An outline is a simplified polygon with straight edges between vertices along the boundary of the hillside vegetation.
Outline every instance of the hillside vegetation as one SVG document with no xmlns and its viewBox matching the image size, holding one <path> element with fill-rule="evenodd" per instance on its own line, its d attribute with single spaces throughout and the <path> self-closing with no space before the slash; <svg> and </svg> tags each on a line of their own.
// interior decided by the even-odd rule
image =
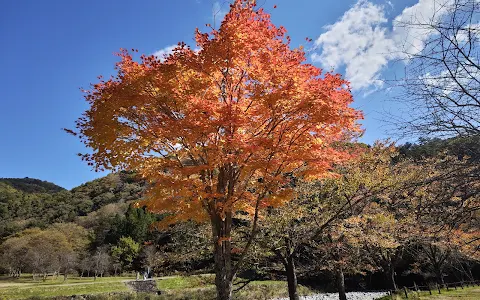
<svg viewBox="0 0 480 300">
<path fill-rule="evenodd" d="M 69 191 L 52 183 L 30 178 L 17 179 L 7 178 L 0 179 L 0 240 L 25 228 L 36 227 L 44 228 L 49 225 L 60 222 L 74 222 L 78 217 L 85 216 L 109 204 L 121 205 L 130 201 L 139 199 L 144 188 L 144 181 L 137 180 L 134 174 L 124 172 L 116 174 L 110 174 L 102 178 L 84 184 Z"/>
</svg>

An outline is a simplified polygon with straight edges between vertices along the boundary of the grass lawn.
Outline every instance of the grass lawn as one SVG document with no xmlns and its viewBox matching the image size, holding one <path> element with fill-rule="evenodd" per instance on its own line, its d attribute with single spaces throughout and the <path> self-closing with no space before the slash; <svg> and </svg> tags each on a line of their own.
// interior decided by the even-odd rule
<svg viewBox="0 0 480 300">
<path fill-rule="evenodd" d="M 27 299 L 35 296 L 49 298 L 56 296 L 64 296 L 84 294 L 92 294 L 129 291 L 123 282 L 125 280 L 132 280 L 132 277 L 108 277 L 98 278 L 94 282 L 93 278 L 88 278 L 72 277 L 63 282 L 63 277 L 53 278 L 49 278 L 45 281 L 39 280 L 34 282 L 31 276 L 24 275 L 18 279 L 13 279 L 5 277 L 0 277 L 0 299 Z"/>
<path fill-rule="evenodd" d="M 203 274 L 205 275 L 168 277 L 157 281 L 157 285 L 160 290 L 164 292 L 164 295 L 154 299 L 190 299 L 194 300 L 211 299 L 215 299 L 216 292 L 214 282 L 214 274 Z M 269 281 L 253 281 L 240 290 L 234 293 L 234 299 L 241 300 L 248 300 L 253 299 L 264 300 L 275 298 L 288 296 L 287 287 L 287 283 L 282 281 Z M 299 295 L 305 295 L 312 294 L 313 292 L 300 284 L 299 289 Z M 244 279 L 235 279 L 234 290 L 243 285 Z"/>
<path fill-rule="evenodd" d="M 81 277 L 69 276 L 64 283 L 63 276 L 49 276 L 44 282 L 39 276 L 35 282 L 30 274 L 22 274 L 21 278 L 14 279 L 10 277 L 6 276 L 0 276 L 0 287 L 6 287 L 12 285 L 49 285 L 80 283 L 94 282 L 93 277 Z M 117 277 L 97 277 L 96 282 L 107 282 L 116 281 L 131 280 L 136 278 L 132 276 L 119 276 Z"/>
<path fill-rule="evenodd" d="M 33 281 L 31 276 L 25 275 L 18 279 L 13 279 L 5 277 L 0 277 L 0 300 L 15 299 L 49 299 L 56 296 L 65 296 L 91 294 L 96 295 L 92 299 L 100 300 L 107 299 L 145 299 L 146 295 L 136 294 L 132 292 L 125 286 L 124 281 L 135 279 L 132 277 L 109 277 L 99 278 L 95 281 L 91 278 L 70 277 L 65 283 L 62 277 L 56 278 L 48 278 L 45 282 L 41 281 Z M 163 295 L 149 295 L 149 299 L 155 299 L 159 300 L 170 299 L 174 300 L 179 299 L 215 299 L 214 274 L 203 274 L 205 275 L 185 276 L 173 276 L 158 278 L 157 283 L 158 288 L 162 291 Z M 286 282 L 278 281 L 253 281 L 239 291 L 234 293 L 234 299 L 242 300 L 245 299 L 270 299 L 278 297 L 285 297 L 288 295 Z M 313 293 L 305 287 L 299 286 L 300 295 Z M 242 285 L 243 279 L 237 279 L 234 288 L 235 289 Z M 120 294 L 112 295 L 108 293 L 122 293 Z"/>
<path fill-rule="evenodd" d="M 163 291 L 168 290 L 174 290 L 192 288 L 205 288 L 214 287 L 214 282 L 215 276 L 212 274 L 202 274 L 204 275 L 186 276 L 170 276 L 157 279 L 157 285 L 158 289 Z"/>
<path fill-rule="evenodd" d="M 480 287 L 476 287 L 469 287 L 464 289 L 458 288 L 455 290 L 450 288 L 448 292 L 446 289 L 441 290 L 441 294 L 438 294 L 438 291 L 432 291 L 432 296 L 427 292 L 421 292 L 419 299 L 429 299 L 442 300 L 453 299 L 472 300 L 476 300 L 480 299 Z"/>
<path fill-rule="evenodd" d="M 458 287 L 456 290 L 451 288 L 447 291 L 446 289 L 441 289 L 441 294 L 438 293 L 438 290 L 432 290 L 432 296 L 428 291 L 414 292 L 408 293 L 409 299 L 430 300 L 453 300 L 457 299 L 462 300 L 480 300 L 480 289 L 479 285 L 474 287 L 465 287 L 462 289 Z M 400 295 L 396 295 L 395 300 L 400 299 L 406 299 L 403 293 Z M 384 300 L 390 300 L 392 296 L 388 296 L 381 298 Z"/>
</svg>

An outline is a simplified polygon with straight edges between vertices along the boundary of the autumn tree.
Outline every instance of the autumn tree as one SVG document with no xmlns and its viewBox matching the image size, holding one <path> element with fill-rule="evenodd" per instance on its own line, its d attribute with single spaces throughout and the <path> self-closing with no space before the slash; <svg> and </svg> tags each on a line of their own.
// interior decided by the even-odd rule
<svg viewBox="0 0 480 300">
<path fill-rule="evenodd" d="M 382 271 L 394 290 L 397 290 L 396 276 L 396 268 L 403 260 L 404 253 L 411 240 L 412 236 L 419 236 L 415 215 L 416 206 L 411 204 L 411 198 L 422 184 L 422 179 L 428 177 L 429 170 L 415 164 L 412 159 L 403 157 L 398 150 L 394 150 L 388 165 L 389 173 L 386 173 L 386 178 L 390 178 L 391 185 L 377 194 L 367 202 L 361 213 L 357 216 L 358 220 L 355 224 L 356 239 L 363 251 L 363 259 L 367 261 L 372 269 Z"/>
<path fill-rule="evenodd" d="M 399 289 L 396 282 L 396 269 L 403 258 L 407 246 L 410 240 L 409 237 L 417 232 L 413 228 L 414 223 L 407 217 L 395 215 L 373 201 L 361 215 L 357 216 L 355 220 L 355 228 L 353 237 L 356 241 L 358 246 L 362 249 L 362 259 L 371 271 L 379 271 L 383 272 L 386 278 L 390 283 L 393 290 Z"/>
<path fill-rule="evenodd" d="M 57 223 L 52 225 L 49 229 L 63 234 L 67 240 L 69 247 L 62 250 L 59 254 L 59 273 L 62 272 L 64 277 L 64 281 L 66 281 L 69 273 L 71 271 L 78 266 L 79 258 L 84 255 L 87 249 L 89 242 L 89 236 L 88 231 L 84 228 L 80 226 L 73 223 Z"/>
<path fill-rule="evenodd" d="M 388 193 L 402 188 L 414 174 L 402 166 L 394 167 L 392 163 L 398 154 L 393 144 L 378 142 L 369 149 L 365 150 L 359 158 L 338 167 L 339 177 L 325 180 L 318 182 L 316 187 L 310 187 L 304 192 L 319 203 L 318 212 L 315 219 L 317 226 L 316 233 L 312 240 L 317 252 L 319 268 L 331 271 L 335 276 L 340 299 L 346 299 L 344 280 L 346 274 L 353 274 L 375 269 L 375 265 L 368 261 L 364 246 L 369 242 L 365 240 L 366 234 L 364 226 L 369 208 L 376 205 Z"/>
<path fill-rule="evenodd" d="M 347 84 L 339 75 L 327 73 L 305 62 L 305 54 L 302 48 L 292 50 L 285 28 L 272 25 L 269 14 L 256 7 L 255 1 L 235 0 L 219 29 L 204 34 L 197 29 L 195 37 L 198 51 L 194 51 L 184 43 L 180 43 L 170 55 L 161 60 L 151 56 L 142 56 L 139 63 L 124 49 L 119 55 L 121 60 L 117 65 L 118 73 L 116 77 L 95 84 L 85 95 L 90 107 L 77 122 L 76 133 L 93 152 L 82 157 L 97 169 L 134 169 L 150 183 L 144 204 L 153 212 L 170 213 L 163 221 L 163 225 L 183 220 L 210 221 L 212 229 L 217 291 L 217 299 L 231 299 L 232 282 L 255 236 L 258 217 L 264 207 L 281 205 L 292 197 L 288 174 L 310 179 L 321 176 L 330 171 L 332 163 L 347 159 L 349 155 L 334 146 L 336 142 L 350 139 L 358 130 L 357 120 L 361 118 L 361 114 L 348 106 L 353 100 Z M 252 215 L 251 232 L 236 261 L 232 261 L 231 233 L 233 216 L 238 210 Z"/>
<path fill-rule="evenodd" d="M 0 245 L 0 261 L 3 267 L 8 269 L 9 275 L 16 278 L 20 277 L 25 270 L 28 266 L 27 262 L 26 257 L 28 250 L 28 245 L 26 239 L 19 237 L 11 237 L 6 240 Z"/>
<path fill-rule="evenodd" d="M 477 165 L 471 162 L 468 157 L 461 158 L 448 156 L 444 157 L 441 156 L 436 158 L 435 172 L 431 172 L 433 179 L 437 179 L 426 186 L 421 195 L 424 204 L 426 201 L 430 205 L 422 205 L 418 219 L 424 228 L 432 223 L 434 226 L 429 226 L 429 230 L 424 231 L 426 241 L 443 244 L 450 254 L 456 255 L 457 253 L 475 260 L 479 261 L 480 239 L 480 219 L 478 213 L 480 206 L 480 183 L 478 180 L 478 169 Z M 442 274 L 437 274 L 437 278 L 442 282 L 442 277 L 438 278 Z"/>
<path fill-rule="evenodd" d="M 56 231 L 62 233 L 66 237 L 67 241 L 71 246 L 72 250 L 79 254 L 87 249 L 89 242 L 89 232 L 84 228 L 74 223 L 56 223 L 49 227 L 49 230 Z"/>
<path fill-rule="evenodd" d="M 363 246 L 366 242 L 361 234 L 346 233 L 332 238 L 335 232 L 339 230 L 349 218 L 361 216 L 366 208 L 372 206 L 372 201 L 377 201 L 382 196 L 394 190 L 400 189 L 407 179 L 415 175 L 402 166 L 393 167 L 392 162 L 398 153 L 393 145 L 388 142 L 379 142 L 369 148 L 364 145 L 352 145 L 352 151 L 358 153 L 357 157 L 346 163 L 336 166 L 336 176 L 312 182 L 305 182 L 301 181 L 296 183 L 297 198 L 281 208 L 271 209 L 267 215 L 260 223 L 261 232 L 260 243 L 263 247 L 275 255 L 285 268 L 288 284 L 290 300 L 298 299 L 296 266 L 301 252 L 304 257 L 308 251 L 314 264 L 310 263 L 310 268 L 305 268 L 307 273 L 320 268 L 340 273 L 340 253 L 347 257 L 364 250 Z M 329 250 L 342 243 L 345 248 L 337 253 L 339 264 L 332 264 L 333 255 Z M 346 249 L 353 249 L 357 252 L 347 254 Z M 343 273 L 334 275 L 340 278 L 344 277 Z M 356 226 L 357 232 L 361 232 L 360 226 Z M 351 263 L 359 261 L 352 259 Z M 310 249 L 316 249 L 313 253 Z M 344 284 L 342 279 L 339 283 Z"/>
<path fill-rule="evenodd" d="M 381 209 L 393 215 L 396 221 L 395 226 L 383 226 L 384 230 L 389 230 L 401 245 L 402 249 L 409 251 L 418 261 L 413 266 L 413 271 L 417 271 L 427 275 L 432 273 L 438 284 L 444 284 L 443 274 L 450 263 L 453 255 L 463 256 L 468 255 L 474 257 L 479 245 L 478 239 L 473 237 L 479 233 L 478 219 L 479 199 L 479 187 L 477 165 L 466 155 L 452 156 L 443 151 L 435 151 L 426 158 L 421 155 L 411 160 L 402 161 L 404 168 L 408 169 L 412 175 L 409 183 L 400 190 L 394 191 L 380 201 Z M 425 274 L 424 270 L 430 271 Z"/>
<path fill-rule="evenodd" d="M 57 273 L 62 267 L 62 258 L 66 255 L 73 254 L 72 246 L 68 241 L 65 235 L 58 231 L 57 230 L 49 229 L 42 230 L 37 228 L 32 228 L 23 231 L 17 234 L 19 239 L 23 240 L 23 246 L 26 251 L 22 253 L 21 259 L 25 261 L 31 272 L 34 279 L 36 275 L 41 274 L 43 279 L 46 280 L 47 275 L 50 273 Z"/>
<path fill-rule="evenodd" d="M 297 288 L 298 258 L 300 250 L 304 244 L 308 242 L 312 237 L 313 217 L 314 212 L 313 207 L 309 205 L 300 199 L 294 199 L 281 208 L 271 209 L 265 218 L 260 221 L 258 244 L 267 256 L 273 256 L 282 264 L 286 274 L 289 297 L 292 300 L 298 300 L 299 296 Z"/>
<path fill-rule="evenodd" d="M 409 240 L 409 235 L 413 233 L 411 219 L 401 217 L 397 217 L 393 214 L 382 209 L 376 211 L 369 211 L 360 217 L 360 221 L 358 225 L 361 227 L 361 235 L 357 237 L 359 241 L 364 249 L 364 256 L 371 265 L 373 269 L 380 270 L 384 273 L 387 279 L 390 283 L 393 290 L 399 289 L 396 282 L 396 269 L 399 263 L 402 261 L 406 246 Z"/>
<path fill-rule="evenodd" d="M 350 275 L 362 273 L 373 269 L 369 261 L 364 259 L 363 245 L 358 237 L 364 235 L 359 224 L 362 219 L 358 216 L 353 216 L 348 218 L 336 220 L 332 225 L 326 228 L 321 236 L 316 241 L 316 251 L 317 263 L 321 269 L 331 272 L 334 276 L 340 300 L 346 300 L 345 275 Z"/>
</svg>

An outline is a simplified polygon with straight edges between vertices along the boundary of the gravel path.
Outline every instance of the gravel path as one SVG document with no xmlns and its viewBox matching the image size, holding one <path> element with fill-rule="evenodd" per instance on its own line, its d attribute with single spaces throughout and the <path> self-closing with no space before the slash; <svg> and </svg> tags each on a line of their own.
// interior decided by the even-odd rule
<svg viewBox="0 0 480 300">
<path fill-rule="evenodd" d="M 372 300 L 380 298 L 388 294 L 385 292 L 348 292 L 347 294 L 346 292 L 347 298 L 349 300 Z M 300 297 L 301 300 L 339 300 L 338 293 L 321 293 L 323 294 L 318 294 L 307 296 Z M 275 299 L 278 300 L 290 300 L 287 298 L 282 298 L 280 299 Z"/>
</svg>

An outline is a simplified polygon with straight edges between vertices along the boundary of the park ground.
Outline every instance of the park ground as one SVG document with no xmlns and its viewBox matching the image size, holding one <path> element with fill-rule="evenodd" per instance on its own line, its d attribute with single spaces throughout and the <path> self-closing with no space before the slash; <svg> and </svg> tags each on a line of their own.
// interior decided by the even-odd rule
<svg viewBox="0 0 480 300">
<path fill-rule="evenodd" d="M 72 277 L 63 283 L 63 277 L 50 277 L 43 281 L 33 281 L 31 276 L 26 274 L 18 279 L 12 279 L 8 277 L 0 277 L 0 300 L 21 299 L 50 299 L 54 298 L 64 300 L 61 296 L 84 295 L 93 295 L 87 299 L 101 300 L 108 299 L 145 299 L 145 295 L 138 295 L 127 288 L 124 282 L 130 280 L 134 280 L 134 277 L 105 277 L 94 280 L 92 277 L 88 278 Z M 157 279 L 157 288 L 162 291 L 162 295 L 156 296 L 149 296 L 149 299 L 156 299 L 160 300 L 165 299 L 210 299 L 214 298 L 215 292 L 214 279 L 213 275 L 205 274 L 207 275 L 185 276 L 175 276 L 161 277 Z M 268 299 L 284 297 L 288 296 L 286 282 L 280 281 L 252 281 L 245 287 L 235 294 L 235 299 Z M 312 292 L 308 288 L 301 286 L 300 289 L 301 294 L 311 294 Z M 242 279 L 240 278 L 236 287 L 240 287 Z"/>
<path fill-rule="evenodd" d="M 162 291 L 162 295 L 157 296 L 137 294 L 129 290 L 124 282 L 135 279 L 135 277 L 100 277 L 95 280 L 91 277 L 70 277 L 65 283 L 62 277 L 50 277 L 43 281 L 39 280 L 33 281 L 31 275 L 25 274 L 17 280 L 6 276 L 0 276 L 0 300 L 21 299 L 56 299 L 61 300 L 70 299 L 66 296 L 79 295 L 92 295 L 86 299 L 102 300 L 111 299 L 147 299 L 158 300 L 169 299 L 177 300 L 182 299 L 190 299 L 194 300 L 213 299 L 215 295 L 214 276 L 210 274 L 190 276 L 176 276 L 160 277 L 156 279 L 158 289 Z M 249 299 L 271 299 L 288 297 L 286 282 L 280 281 L 253 281 L 234 295 L 234 299 L 244 300 Z M 435 290 L 431 296 L 428 292 L 408 292 L 408 299 L 429 300 L 480 300 L 480 286 L 462 288 L 441 291 L 441 295 Z M 300 294 L 306 295 L 316 293 L 304 286 L 300 286 Z M 403 294 L 395 295 L 394 300 L 406 299 Z M 236 287 L 242 286 L 242 279 L 238 279 Z M 381 300 L 391 300 L 392 296 L 386 296 Z"/>
<path fill-rule="evenodd" d="M 476 286 L 472 287 L 467 287 L 454 289 L 450 288 L 449 290 L 443 289 L 442 288 L 439 294 L 437 290 L 432 290 L 431 296 L 429 291 L 422 291 L 418 292 L 410 291 L 408 294 L 408 299 L 411 300 L 459 300 L 480 300 L 480 286 Z M 403 293 L 400 294 L 395 296 L 392 299 L 396 300 L 407 299 Z M 391 300 L 392 298 L 391 296 L 385 296 L 380 300 Z"/>
</svg>

